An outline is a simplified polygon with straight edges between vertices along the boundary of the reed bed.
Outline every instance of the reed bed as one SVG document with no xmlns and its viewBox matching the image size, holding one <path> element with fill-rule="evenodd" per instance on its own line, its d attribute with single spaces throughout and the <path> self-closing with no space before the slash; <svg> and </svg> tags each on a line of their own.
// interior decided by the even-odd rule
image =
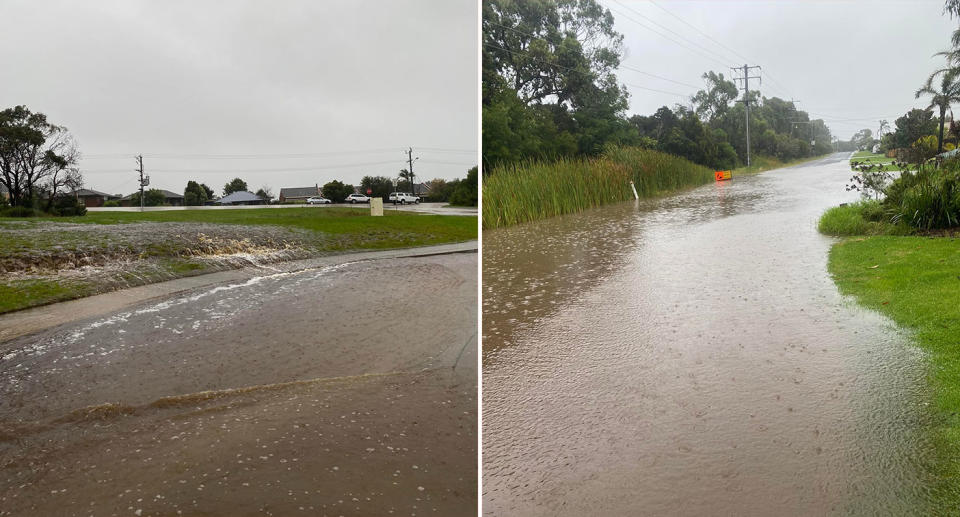
<svg viewBox="0 0 960 517">
<path fill-rule="evenodd" d="M 550 162 L 533 161 L 515 166 L 496 167 L 483 178 L 482 195 L 482 216 L 484 229 L 498 228 L 580 211 L 610 203 L 632 200 L 630 181 L 634 181 L 639 197 L 653 197 L 714 181 L 714 171 L 679 157 L 647 149 L 626 147 L 612 147 L 599 157 L 593 158 L 562 159 Z"/>
</svg>

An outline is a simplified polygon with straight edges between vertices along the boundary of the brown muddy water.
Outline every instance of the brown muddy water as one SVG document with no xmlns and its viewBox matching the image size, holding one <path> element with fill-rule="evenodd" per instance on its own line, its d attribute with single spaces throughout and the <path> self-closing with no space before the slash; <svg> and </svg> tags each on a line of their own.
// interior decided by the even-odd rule
<svg viewBox="0 0 960 517">
<path fill-rule="evenodd" d="M 483 507 L 485 515 L 928 515 L 925 473 L 923 356 L 892 323 L 840 296 L 825 267 L 832 240 L 817 233 L 816 222 L 824 208 L 856 199 L 843 188 L 850 175 L 845 153 L 816 162 L 697 188 L 672 197 L 621 204 L 517 227 L 483 232 Z"/>
<path fill-rule="evenodd" d="M 463 254 L 358 262 L 291 273 L 264 273 L 247 281 L 204 289 L 150 302 L 97 319 L 63 326 L 0 344 L 0 515 L 475 515 L 477 506 L 477 329 L 477 254 Z"/>
</svg>

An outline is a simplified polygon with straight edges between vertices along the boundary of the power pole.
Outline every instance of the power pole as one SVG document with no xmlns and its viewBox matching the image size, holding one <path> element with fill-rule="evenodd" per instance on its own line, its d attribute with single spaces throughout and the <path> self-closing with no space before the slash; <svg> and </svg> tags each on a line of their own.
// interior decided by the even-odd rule
<svg viewBox="0 0 960 517">
<path fill-rule="evenodd" d="M 140 193 L 140 203 L 141 213 L 144 209 L 144 188 L 145 184 L 144 180 L 142 155 L 138 155 L 137 157 L 139 177 Z"/>
<path fill-rule="evenodd" d="M 408 155 L 408 162 L 411 186 L 411 191 L 414 196 L 417 196 L 416 189 L 414 180 L 415 178 L 413 168 L 413 162 L 420 157 L 414 158 L 412 156 L 412 147 L 408 149 L 407 153 Z"/>
<path fill-rule="evenodd" d="M 743 77 L 734 77 L 734 81 L 743 81 L 744 98 L 741 102 L 745 103 L 746 115 L 746 132 L 747 154 L 747 166 L 750 167 L 750 139 L 749 126 L 750 110 L 749 106 L 751 101 L 750 99 L 749 80 L 756 79 L 762 83 L 762 78 L 759 76 L 749 76 L 750 69 L 761 69 L 761 66 L 749 66 L 745 64 L 743 67 L 730 68 L 738 73 L 742 72 Z"/>
</svg>

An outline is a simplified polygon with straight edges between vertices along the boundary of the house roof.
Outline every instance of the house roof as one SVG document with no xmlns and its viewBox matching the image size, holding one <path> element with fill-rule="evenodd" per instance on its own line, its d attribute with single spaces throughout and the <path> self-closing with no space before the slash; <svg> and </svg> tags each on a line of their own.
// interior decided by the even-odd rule
<svg viewBox="0 0 960 517">
<path fill-rule="evenodd" d="M 259 201 L 264 200 L 260 197 L 247 191 L 237 191 L 214 202 L 220 204 L 229 204 L 238 202 Z"/>
<path fill-rule="evenodd" d="M 281 188 L 280 195 L 281 197 L 288 198 L 309 197 L 318 195 L 319 191 L 318 186 L 312 187 L 285 188 Z"/>
<path fill-rule="evenodd" d="M 82 197 L 94 196 L 107 197 L 118 197 L 113 195 L 91 189 L 83 188 L 69 193 L 72 195 Z"/>
<path fill-rule="evenodd" d="M 179 199 L 183 199 L 184 197 L 183 195 L 163 189 L 159 189 L 164 195 L 168 199 L 172 198 Z M 119 199 L 122 200 L 128 200 L 139 193 L 139 191 L 137 191 Z"/>
</svg>

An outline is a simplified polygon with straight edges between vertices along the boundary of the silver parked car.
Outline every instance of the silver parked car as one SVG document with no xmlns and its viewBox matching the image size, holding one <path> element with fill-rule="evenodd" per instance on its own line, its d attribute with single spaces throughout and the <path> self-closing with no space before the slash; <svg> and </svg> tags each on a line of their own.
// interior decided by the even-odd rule
<svg viewBox="0 0 960 517">
<path fill-rule="evenodd" d="M 330 204 L 333 202 L 329 199 L 325 198 L 317 196 L 318 197 L 311 197 L 306 200 L 306 203 L 311 205 L 318 204 Z"/>
<path fill-rule="evenodd" d="M 361 194 L 350 194 L 345 198 L 344 202 L 351 203 L 351 204 L 358 203 L 369 203 L 371 197 Z"/>
</svg>

